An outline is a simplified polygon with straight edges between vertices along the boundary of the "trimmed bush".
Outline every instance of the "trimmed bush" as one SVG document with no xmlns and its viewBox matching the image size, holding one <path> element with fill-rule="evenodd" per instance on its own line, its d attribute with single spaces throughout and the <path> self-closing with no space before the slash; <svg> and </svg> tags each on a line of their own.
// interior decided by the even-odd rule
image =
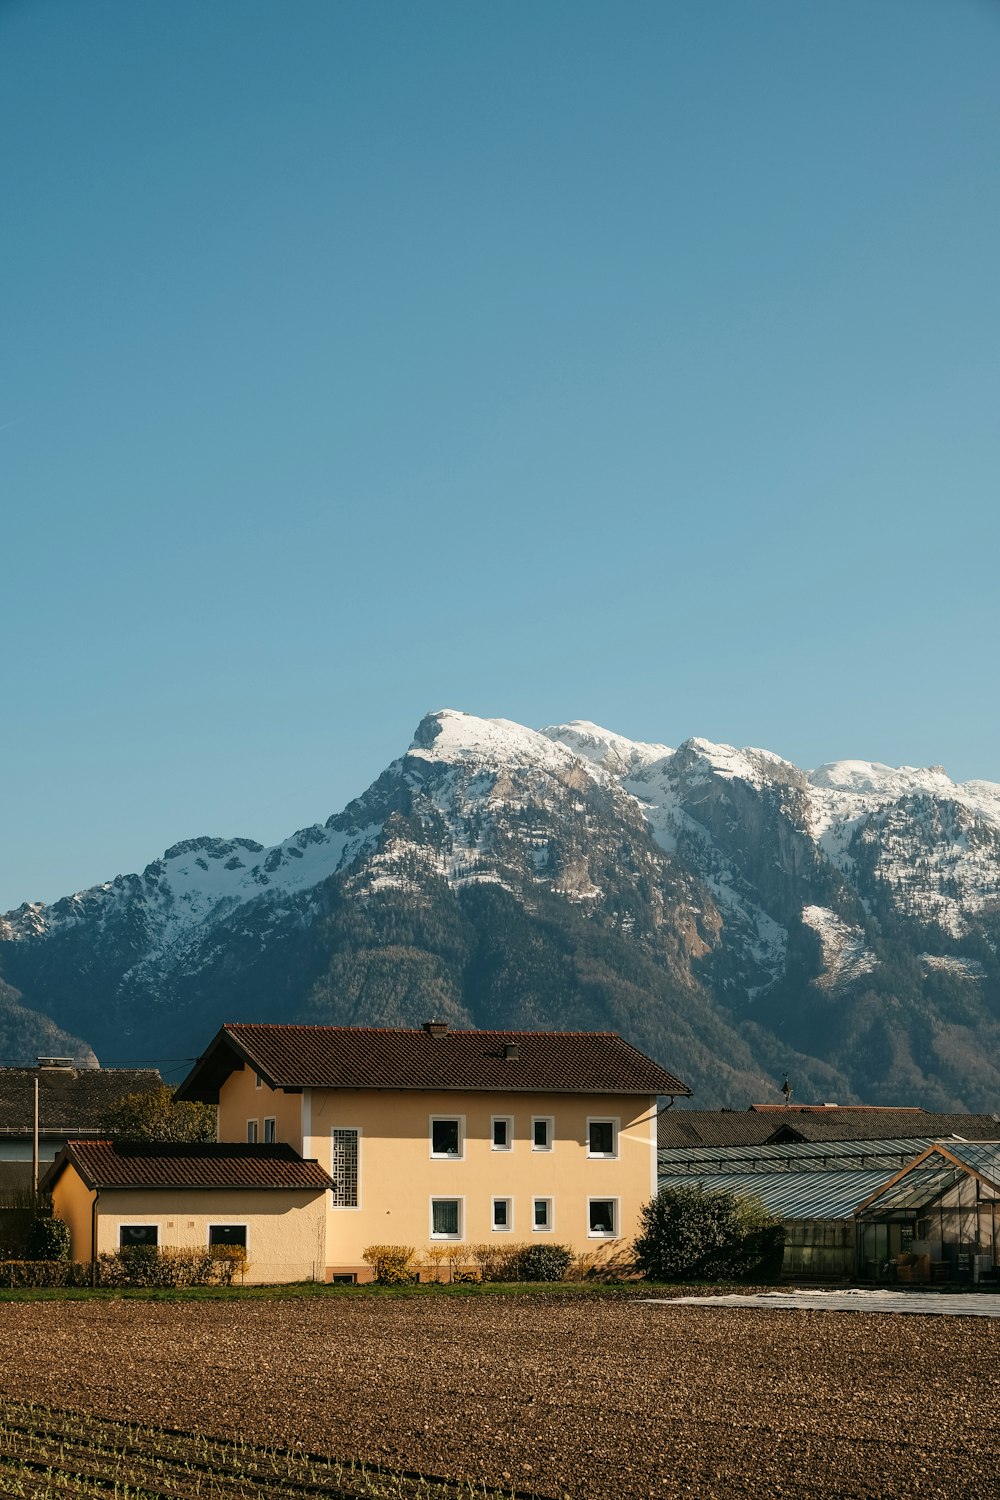
<svg viewBox="0 0 1000 1500">
<path fill-rule="evenodd" d="M 649 1278 L 661 1281 L 694 1280 L 774 1280 L 780 1272 L 784 1243 L 784 1226 L 781 1218 L 772 1214 L 759 1199 L 726 1192 L 710 1192 L 701 1184 L 678 1183 L 661 1189 L 656 1198 L 641 1210 L 641 1232 L 633 1244 L 637 1267 Z"/>
<path fill-rule="evenodd" d="M 51 1216 L 37 1215 L 31 1222 L 25 1240 L 24 1254 L 26 1259 L 44 1261 L 68 1261 L 70 1254 L 70 1231 L 68 1225 L 61 1219 Z"/>
<path fill-rule="evenodd" d="M 362 1251 L 362 1258 L 372 1269 L 375 1282 L 385 1285 L 400 1285 L 409 1284 L 417 1280 L 417 1273 L 410 1268 L 415 1252 L 413 1247 L 393 1245 L 372 1245 Z"/>
<path fill-rule="evenodd" d="M 573 1252 L 566 1246 L 555 1244 L 531 1244 L 520 1249 L 513 1259 L 510 1279 L 527 1282 L 557 1282 L 563 1280 L 574 1259 Z"/>
</svg>

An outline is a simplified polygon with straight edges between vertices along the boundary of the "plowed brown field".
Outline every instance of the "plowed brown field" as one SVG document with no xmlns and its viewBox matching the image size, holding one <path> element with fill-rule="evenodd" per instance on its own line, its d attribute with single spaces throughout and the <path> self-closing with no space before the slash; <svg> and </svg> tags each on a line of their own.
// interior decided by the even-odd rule
<svg viewBox="0 0 1000 1500">
<path fill-rule="evenodd" d="M 967 1500 L 1000 1496 L 1000 1323 L 986 1319 L 721 1309 L 554 1297 L 384 1299 L 362 1294 L 309 1299 L 163 1303 L 136 1301 L 29 1302 L 0 1304 L 0 1395 L 149 1424 L 274 1443 L 449 1476 L 477 1478 L 574 1500 L 658 1496 L 912 1496 Z"/>
</svg>

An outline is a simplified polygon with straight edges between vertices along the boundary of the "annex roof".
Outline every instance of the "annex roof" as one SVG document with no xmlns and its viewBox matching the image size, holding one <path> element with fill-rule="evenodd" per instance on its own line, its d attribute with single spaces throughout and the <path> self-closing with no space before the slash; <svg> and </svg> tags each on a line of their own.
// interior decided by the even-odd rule
<svg viewBox="0 0 1000 1500">
<path fill-rule="evenodd" d="M 163 1086 L 161 1076 L 156 1069 L 41 1068 L 0 1068 L 0 1137 L 21 1136 L 30 1137 L 33 1129 L 34 1083 L 37 1078 L 39 1087 L 39 1129 L 41 1137 L 98 1134 L 106 1130 L 107 1116 L 122 1099 L 129 1094 L 151 1092 Z"/>
<path fill-rule="evenodd" d="M 255 1069 L 270 1087 L 294 1090 L 309 1087 L 397 1090 L 477 1090 L 503 1092 L 652 1094 L 688 1095 L 688 1087 L 615 1033 L 451 1030 L 435 1022 L 413 1030 L 265 1024 L 229 1024 L 223 1027 L 176 1093 L 178 1098 L 216 1103 L 221 1086 L 230 1073 L 246 1065 Z"/>
<path fill-rule="evenodd" d="M 326 1190 L 334 1186 L 333 1181 L 314 1159 L 303 1159 L 287 1144 L 204 1143 L 200 1144 L 117 1144 L 106 1141 L 69 1141 L 50 1168 L 41 1184 L 48 1192 L 69 1165 L 74 1167 L 88 1188 L 135 1189 L 158 1187 L 202 1189 Z"/>
<path fill-rule="evenodd" d="M 935 1113 L 912 1107 L 902 1108 L 858 1106 L 793 1106 L 706 1111 L 675 1109 L 661 1111 L 658 1120 L 658 1143 L 661 1149 L 731 1145 L 735 1146 L 800 1141 L 880 1140 L 909 1138 L 917 1140 L 938 1139 L 949 1135 L 969 1139 L 989 1139 L 1000 1133 L 1000 1117 L 988 1114 Z"/>
</svg>

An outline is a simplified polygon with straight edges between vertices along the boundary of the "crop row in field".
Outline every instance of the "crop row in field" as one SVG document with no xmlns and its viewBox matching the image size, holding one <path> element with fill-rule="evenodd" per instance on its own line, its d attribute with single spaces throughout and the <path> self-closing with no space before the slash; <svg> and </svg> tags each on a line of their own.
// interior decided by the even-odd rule
<svg viewBox="0 0 1000 1500">
<path fill-rule="evenodd" d="M 33 1500 L 100 1497 L 127 1500 L 257 1500 L 263 1497 L 325 1497 L 330 1500 L 510 1500 L 517 1494 L 466 1481 L 458 1482 L 274 1446 L 211 1438 L 194 1433 L 130 1422 L 117 1422 L 24 1402 L 0 1401 L 0 1492 Z"/>
</svg>

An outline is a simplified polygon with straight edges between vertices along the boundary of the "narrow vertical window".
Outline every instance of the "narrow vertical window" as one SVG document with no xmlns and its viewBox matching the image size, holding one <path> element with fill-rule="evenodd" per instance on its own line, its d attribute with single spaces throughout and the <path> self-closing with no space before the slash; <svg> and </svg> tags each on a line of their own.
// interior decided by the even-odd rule
<svg viewBox="0 0 1000 1500">
<path fill-rule="evenodd" d="M 275 1143 L 276 1139 L 276 1122 L 275 1118 L 265 1118 L 263 1121 L 263 1139 L 264 1143 Z"/>
<path fill-rule="evenodd" d="M 536 1151 L 547 1151 L 552 1149 L 554 1132 L 554 1121 L 552 1117 L 534 1117 L 532 1121 L 532 1149 Z"/>
<path fill-rule="evenodd" d="M 258 1143 L 258 1121 L 254 1119 L 247 1122 L 247 1136 L 246 1138 L 248 1143 Z"/>
<path fill-rule="evenodd" d="M 513 1226 L 513 1207 L 512 1200 L 508 1198 L 493 1198 L 492 1203 L 492 1227 L 494 1231 L 510 1231 Z"/>
<path fill-rule="evenodd" d="M 538 1231 L 549 1231 L 552 1227 L 552 1200 L 548 1198 L 535 1198 L 533 1202 L 533 1230 Z"/>
<path fill-rule="evenodd" d="M 354 1128 L 337 1127 L 332 1130 L 332 1154 L 331 1175 L 335 1184 L 331 1197 L 332 1207 L 355 1208 L 359 1206 L 359 1131 Z"/>
</svg>

